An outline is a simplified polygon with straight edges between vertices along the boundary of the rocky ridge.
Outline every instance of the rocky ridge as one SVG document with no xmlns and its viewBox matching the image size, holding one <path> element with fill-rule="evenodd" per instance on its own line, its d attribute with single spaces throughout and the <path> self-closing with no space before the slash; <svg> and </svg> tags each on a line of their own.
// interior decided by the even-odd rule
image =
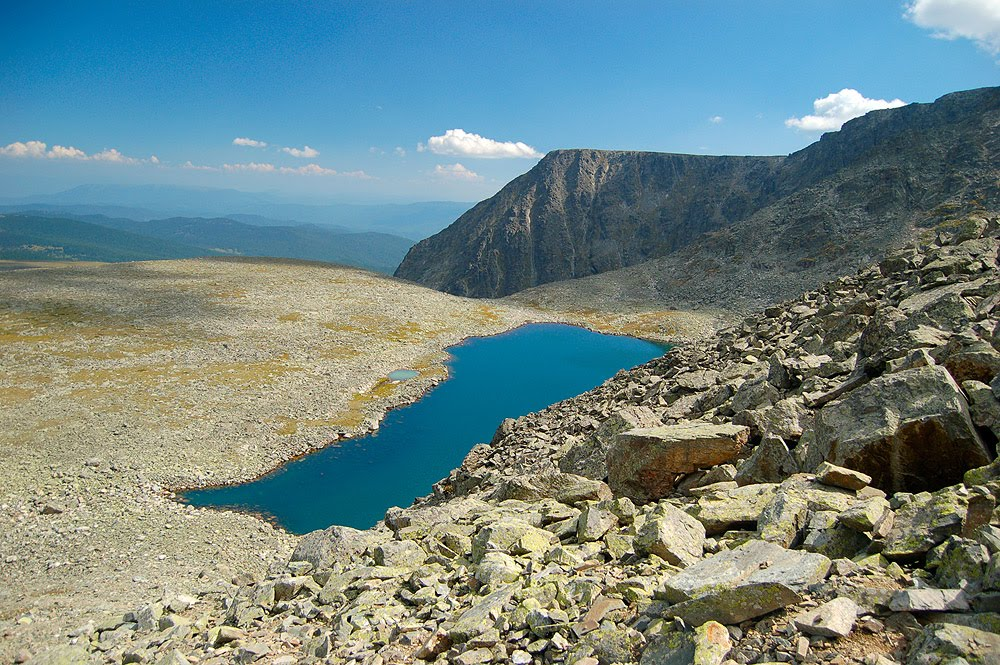
<svg viewBox="0 0 1000 665">
<path fill-rule="evenodd" d="M 608 274 L 608 279 L 590 277 L 576 289 L 564 283 L 556 303 L 568 295 L 605 290 L 616 297 L 684 309 L 700 306 L 751 310 L 797 295 L 870 262 L 886 250 L 910 242 L 916 231 L 977 207 L 994 208 L 1000 200 L 998 187 L 1000 87 L 949 94 L 932 103 L 873 112 L 845 124 L 842 129 L 787 157 L 721 157 L 596 150 L 563 150 L 551 152 L 535 167 L 459 218 L 452 226 L 413 247 L 395 274 L 446 292 L 479 297 L 503 296 L 544 284 Z M 525 299 L 546 301 L 544 290 Z"/>
<path fill-rule="evenodd" d="M 229 578 L 198 598 L 172 594 L 144 605 L 118 620 L 84 625 L 70 637 L 72 644 L 35 662 L 276 663 L 562 663 L 582 665 L 693 663 L 975 664 L 997 662 L 1000 646 L 1000 465 L 994 458 L 1000 429 L 999 218 L 982 214 L 942 224 L 921 244 L 892 253 L 881 262 L 751 317 L 703 342 L 687 345 L 634 370 L 620 373 L 593 391 L 501 425 L 492 442 L 472 449 L 462 465 L 411 508 L 391 508 L 382 523 L 366 532 L 336 526 L 302 537 L 288 563 L 275 567 L 265 579 Z"/>
</svg>

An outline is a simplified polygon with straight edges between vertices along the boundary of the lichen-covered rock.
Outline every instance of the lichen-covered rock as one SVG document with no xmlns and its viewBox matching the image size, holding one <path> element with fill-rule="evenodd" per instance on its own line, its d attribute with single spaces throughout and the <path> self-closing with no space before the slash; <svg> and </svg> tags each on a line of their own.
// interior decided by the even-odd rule
<svg viewBox="0 0 1000 665">
<path fill-rule="evenodd" d="M 846 637 L 853 629 L 859 609 L 857 604 L 848 597 L 838 597 L 816 608 L 797 615 L 794 619 L 795 626 L 803 633 L 830 637 Z"/>
<path fill-rule="evenodd" d="M 742 452 L 749 436 L 749 430 L 746 426 L 723 425 L 701 422 L 691 422 L 679 425 L 630 430 L 616 435 L 608 454 L 608 481 L 615 493 L 643 502 L 661 498 L 672 492 L 677 475 L 733 461 Z"/>
<path fill-rule="evenodd" d="M 630 429 L 655 427 L 663 424 L 660 418 L 652 409 L 642 406 L 627 406 L 618 410 L 599 425 L 592 435 L 572 445 L 559 460 L 558 464 L 561 471 L 603 481 L 608 475 L 606 459 L 613 437 L 619 433 Z"/>
<path fill-rule="evenodd" d="M 797 465 L 784 440 L 777 436 L 767 436 L 754 449 L 750 456 L 741 465 L 736 473 L 735 480 L 740 485 L 781 482 L 785 478 L 797 471 Z"/>
<path fill-rule="evenodd" d="M 801 590 L 824 579 L 831 565 L 830 559 L 820 554 L 788 550 L 778 545 L 757 540 L 752 540 L 740 546 L 709 556 L 665 580 L 656 595 L 670 602 L 679 602 L 701 597 L 719 590 L 732 588 L 747 584 L 780 583 L 794 590 Z"/>
<path fill-rule="evenodd" d="M 967 507 L 967 498 L 959 493 L 956 488 L 945 488 L 932 494 L 925 492 L 918 494 L 908 503 L 895 512 L 893 525 L 886 538 L 882 554 L 890 559 L 905 561 L 918 558 L 949 537 L 960 534 Z"/>
<path fill-rule="evenodd" d="M 533 526 L 525 522 L 513 520 L 495 522 L 484 527 L 478 532 L 472 540 L 472 560 L 476 563 L 482 560 L 486 553 L 490 551 L 497 551 L 515 555 L 530 554 L 543 554 L 549 550 L 558 543 L 558 539 L 553 533 Z"/>
<path fill-rule="evenodd" d="M 637 554 L 653 554 L 674 565 L 689 565 L 702 558 L 705 528 L 699 521 L 683 511 L 667 503 L 661 503 L 656 508 L 639 531 L 633 545 Z"/>
<path fill-rule="evenodd" d="M 599 504 L 588 504 L 582 509 L 577 521 L 577 529 L 576 534 L 578 542 L 590 542 L 600 540 L 607 532 L 618 524 L 618 518 L 610 508 Z"/>
<path fill-rule="evenodd" d="M 403 541 L 389 541 L 376 546 L 374 553 L 374 558 L 377 565 L 384 566 L 416 567 L 423 563 L 428 554 L 417 543 L 407 540 Z"/>
<path fill-rule="evenodd" d="M 931 623 L 911 642 L 904 665 L 936 665 L 957 664 L 962 658 L 970 665 L 994 665 L 1000 652 L 1000 635 L 954 624 Z"/>
<path fill-rule="evenodd" d="M 809 520 L 803 541 L 801 546 L 803 550 L 823 554 L 831 559 L 852 558 L 867 547 L 871 540 L 863 534 L 839 523 L 837 511 L 816 511 Z"/>
<path fill-rule="evenodd" d="M 301 538 L 291 557 L 291 561 L 307 561 L 317 570 L 330 568 L 334 563 L 346 563 L 366 551 L 391 538 L 391 534 L 374 531 L 362 531 L 348 527 L 334 525 L 324 530 L 311 532 Z"/>
<path fill-rule="evenodd" d="M 838 518 L 841 524 L 856 531 L 864 533 L 877 531 L 887 519 L 892 519 L 892 513 L 889 502 L 881 497 L 874 497 L 862 501 L 839 513 Z"/>
<path fill-rule="evenodd" d="M 572 505 L 589 500 L 604 500 L 612 498 L 612 493 L 609 487 L 603 482 L 573 474 L 556 472 L 547 472 L 533 475 L 524 475 L 506 479 L 501 483 L 494 496 L 499 501 L 514 499 L 525 501 L 536 501 L 547 498 L 552 498 L 562 503 Z"/>
<path fill-rule="evenodd" d="M 701 495 L 695 504 L 688 508 L 688 512 L 702 523 L 705 527 L 707 535 L 716 535 L 732 529 L 743 528 L 755 529 L 762 510 L 773 498 L 778 486 L 774 484 L 755 484 L 742 487 L 725 489 Z"/>
<path fill-rule="evenodd" d="M 933 490 L 959 481 L 966 470 L 989 463 L 990 457 L 971 420 L 966 401 L 959 387 L 944 368 L 935 366 L 912 369 L 882 376 L 851 392 L 844 399 L 826 405 L 816 414 L 814 446 L 822 457 L 834 464 L 858 470 L 871 476 L 875 486 L 888 491 L 910 491 Z"/>
<path fill-rule="evenodd" d="M 665 610 L 665 616 L 682 618 L 688 624 L 699 626 L 708 621 L 718 621 L 724 624 L 733 625 L 802 602 L 802 596 L 785 584 L 778 582 L 758 582 L 742 584 L 734 587 L 717 589 L 693 599 L 675 604 Z"/>
<path fill-rule="evenodd" d="M 859 490 L 869 485 L 872 481 L 872 477 L 866 474 L 850 469 L 832 464 L 828 462 L 823 462 L 815 470 L 816 479 L 821 483 L 831 486 L 851 490 Z"/>
<path fill-rule="evenodd" d="M 671 630 L 652 639 L 644 651 L 640 660 L 640 665 L 720 665 L 729 653 L 732 647 L 729 633 L 725 626 L 716 621 L 710 620 L 700 625 L 692 632 L 676 630 Z"/>
</svg>

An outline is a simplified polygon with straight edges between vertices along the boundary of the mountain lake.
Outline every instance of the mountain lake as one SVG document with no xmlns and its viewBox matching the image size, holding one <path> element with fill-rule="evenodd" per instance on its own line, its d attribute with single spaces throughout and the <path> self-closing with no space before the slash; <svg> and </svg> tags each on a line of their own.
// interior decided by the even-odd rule
<svg viewBox="0 0 1000 665">
<path fill-rule="evenodd" d="M 235 509 L 260 514 L 298 535 L 335 524 L 365 529 L 382 519 L 389 506 L 409 506 L 416 497 L 430 493 L 432 485 L 458 466 L 475 443 L 489 442 L 501 421 L 533 412 L 597 386 L 621 369 L 633 367 L 663 354 L 670 346 L 630 337 L 606 335 L 564 324 L 530 324 L 497 336 L 471 338 L 449 349 L 448 378 L 414 403 L 389 411 L 377 431 L 356 439 L 346 439 L 289 463 L 256 480 L 237 485 L 186 492 L 181 499 L 193 505 Z M 389 374 L 393 380 L 405 380 L 414 376 L 405 369 Z"/>
</svg>

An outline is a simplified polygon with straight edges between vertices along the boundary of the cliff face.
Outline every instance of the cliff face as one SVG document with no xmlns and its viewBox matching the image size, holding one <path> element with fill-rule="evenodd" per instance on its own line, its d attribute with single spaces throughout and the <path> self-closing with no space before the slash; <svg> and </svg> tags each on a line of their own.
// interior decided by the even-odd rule
<svg viewBox="0 0 1000 665">
<path fill-rule="evenodd" d="M 616 270 L 682 252 L 699 260 L 752 253 L 760 246 L 763 263 L 810 271 L 833 259 L 831 270 L 857 265 L 910 237 L 912 226 L 950 212 L 998 204 L 1000 87 L 949 94 L 935 102 L 869 113 L 789 157 L 720 157 L 620 151 L 566 150 L 550 152 L 538 165 L 462 216 L 448 228 L 412 247 L 395 275 L 458 295 L 495 298 L 538 285 Z"/>
</svg>

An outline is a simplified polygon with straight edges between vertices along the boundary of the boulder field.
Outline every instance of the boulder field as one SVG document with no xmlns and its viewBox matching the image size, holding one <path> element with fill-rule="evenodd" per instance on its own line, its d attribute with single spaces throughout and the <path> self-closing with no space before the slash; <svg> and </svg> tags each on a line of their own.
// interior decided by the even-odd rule
<svg viewBox="0 0 1000 665">
<path fill-rule="evenodd" d="M 39 656 L 35 662 L 195 663 L 564 663 L 568 665 L 804 663 L 887 665 L 1000 663 L 1000 464 L 995 460 L 1000 424 L 1000 277 L 996 268 L 1000 219 L 982 214 L 929 230 L 925 242 L 892 253 L 881 262 L 745 319 L 738 325 L 616 376 L 590 392 L 500 425 L 492 442 L 473 447 L 463 463 L 410 508 L 389 508 L 382 523 L 365 532 L 336 526 L 303 536 L 289 561 L 263 579 L 228 578 L 200 598 L 181 594 L 152 599 L 117 621 L 81 625 L 62 649 Z"/>
</svg>

